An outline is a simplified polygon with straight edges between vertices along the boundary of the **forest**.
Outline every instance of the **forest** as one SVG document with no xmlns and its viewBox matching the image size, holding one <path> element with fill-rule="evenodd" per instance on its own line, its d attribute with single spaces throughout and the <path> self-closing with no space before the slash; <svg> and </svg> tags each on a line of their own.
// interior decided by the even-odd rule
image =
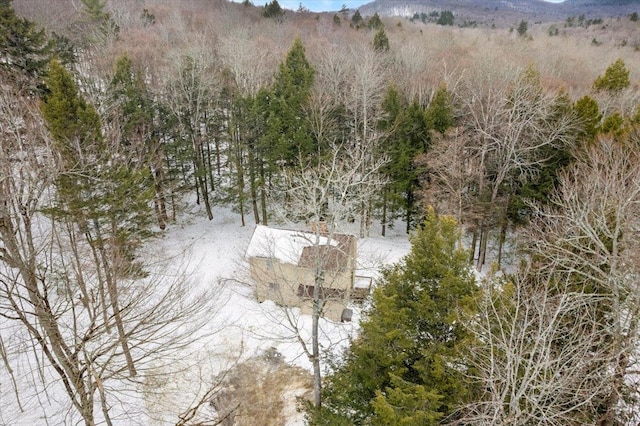
<svg viewBox="0 0 640 426">
<path fill-rule="evenodd" d="M 443 21 L 363 15 L 346 7 L 334 14 L 284 10 L 273 0 L 263 5 L 216 0 L 61 0 L 49 3 L 26 0 L 0 0 L 0 424 L 16 424 L 12 414 L 37 408 L 42 424 L 164 424 L 187 425 L 284 424 L 287 419 L 265 420 L 264 413 L 221 410 L 223 379 L 203 379 L 197 391 L 182 389 L 190 404 L 159 420 L 141 394 L 172 380 L 161 373 L 203 338 L 216 290 L 197 287 L 183 269 L 171 270 L 151 255 L 158 240 L 183 225 L 193 204 L 212 222 L 221 207 L 231 210 L 239 228 L 260 225 L 312 227 L 321 222 L 330 235 L 354 228 L 360 238 L 400 231 L 408 236 L 412 249 L 400 262 L 385 266 L 354 334 L 339 352 L 327 353 L 318 343 L 323 305 L 323 251 L 315 250 L 316 277 L 309 342 L 299 339 L 311 364 L 309 395 L 296 403 L 307 425 L 626 425 L 640 422 L 638 346 L 640 342 L 640 122 L 640 29 L 637 14 L 576 25 L 575 17 L 551 24 L 520 21 L 504 28 L 459 25 L 448 10 Z"/>
</svg>

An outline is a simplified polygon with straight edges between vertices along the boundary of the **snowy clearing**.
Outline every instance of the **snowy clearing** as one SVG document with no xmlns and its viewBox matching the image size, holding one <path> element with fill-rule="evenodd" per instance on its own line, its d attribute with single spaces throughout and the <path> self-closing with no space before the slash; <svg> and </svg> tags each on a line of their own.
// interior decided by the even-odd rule
<svg viewBox="0 0 640 426">
<path fill-rule="evenodd" d="M 197 333 L 196 344 L 183 348 L 175 359 L 167 359 L 154 374 L 141 374 L 135 383 L 105 382 L 119 397 L 110 401 L 114 424 L 173 425 L 180 421 L 180 415 L 201 403 L 193 420 L 210 418 L 216 414 L 209 395 L 239 395 L 237 391 L 229 392 L 229 381 L 247 386 L 247 380 L 238 379 L 238 372 L 251 371 L 247 366 L 260 365 L 264 368 L 250 383 L 266 392 L 282 393 L 279 406 L 287 425 L 301 425 L 303 416 L 295 410 L 296 397 L 308 394 L 309 386 L 305 383 L 304 374 L 312 369 L 294 330 L 302 330 L 302 339 L 310 343 L 311 317 L 300 313 L 298 308 L 283 308 L 270 301 L 258 303 L 253 284 L 250 279 L 245 254 L 254 229 L 253 225 L 242 227 L 238 214 L 227 208 L 216 208 L 212 222 L 208 220 L 200 207 L 194 206 L 191 211 L 183 212 L 178 223 L 171 225 L 166 232 L 147 243 L 140 254 L 152 273 L 163 275 L 168 280 L 185 279 L 190 281 L 195 292 L 206 291 L 210 298 L 205 320 Z M 0 425 L 75 424 L 80 420 L 70 405 L 62 385 L 53 371 L 36 367 L 42 360 L 31 351 L 13 353 L 14 377 L 18 378 L 14 388 L 11 376 L 2 369 L 0 377 Z M 380 267 L 398 261 L 409 251 L 410 245 L 406 233 L 393 231 L 386 237 L 382 237 L 372 228 L 372 236 L 358 241 L 357 275 L 376 278 Z M 357 331 L 360 314 L 358 307 L 354 307 L 353 322 L 338 323 L 323 319 L 320 323 L 322 352 L 330 356 L 339 352 Z M 17 323 L 5 319 L 0 322 L 0 332 L 5 343 L 9 343 L 23 335 Z M 295 368 L 295 380 L 264 390 L 265 383 L 292 374 L 290 368 Z M 48 377 L 36 378 L 40 369 Z M 254 394 L 260 389 L 246 389 Z M 43 380 L 48 385 L 41 390 Z M 357 233 L 357 229 L 343 230 Z"/>
</svg>

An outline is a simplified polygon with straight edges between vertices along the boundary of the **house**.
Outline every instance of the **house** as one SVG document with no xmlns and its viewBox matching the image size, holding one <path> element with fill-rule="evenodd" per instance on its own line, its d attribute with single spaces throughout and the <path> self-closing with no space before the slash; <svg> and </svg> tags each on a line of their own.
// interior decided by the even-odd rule
<svg viewBox="0 0 640 426">
<path fill-rule="evenodd" d="M 271 300 L 283 306 L 300 307 L 303 313 L 308 314 L 312 313 L 312 298 L 317 277 L 322 280 L 321 297 L 325 302 L 322 316 L 335 321 L 341 320 L 343 312 L 349 303 L 354 292 L 357 239 L 354 235 L 339 234 L 327 235 L 322 227 L 315 227 L 315 231 L 301 231 L 277 229 L 257 224 L 246 252 L 249 264 L 251 277 L 255 282 L 258 301 Z"/>
</svg>

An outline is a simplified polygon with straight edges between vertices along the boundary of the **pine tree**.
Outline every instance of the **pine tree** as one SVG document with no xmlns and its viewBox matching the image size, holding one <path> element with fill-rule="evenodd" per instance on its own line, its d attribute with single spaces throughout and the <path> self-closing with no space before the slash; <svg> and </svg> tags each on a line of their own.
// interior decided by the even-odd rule
<svg viewBox="0 0 640 426">
<path fill-rule="evenodd" d="M 399 115 L 404 107 L 398 89 L 392 85 L 388 89 L 384 100 L 382 104 L 382 109 L 384 113 L 378 124 L 379 129 L 386 133 L 388 143 L 382 145 L 380 149 L 382 155 L 388 155 L 388 148 L 391 147 L 396 139 L 395 130 Z M 383 173 L 390 178 L 383 190 L 381 205 L 382 210 L 381 221 L 382 228 L 381 233 L 385 237 L 387 224 L 391 222 L 395 219 L 397 210 L 399 209 L 400 199 L 395 188 L 394 163 L 392 158 L 388 164 L 383 167 Z"/>
<path fill-rule="evenodd" d="M 103 154 L 105 148 L 100 129 L 100 119 L 95 109 L 80 96 L 76 85 L 71 74 L 65 69 L 59 61 L 55 60 L 51 62 L 46 80 L 47 92 L 41 104 L 41 110 L 46 121 L 48 129 L 56 143 L 56 148 L 60 152 L 65 171 L 69 172 L 77 167 L 87 166 Z"/>
<path fill-rule="evenodd" d="M 133 139 L 138 139 L 144 137 L 144 133 L 148 131 L 152 124 L 153 112 L 151 97 L 147 90 L 143 77 L 140 72 L 136 71 L 131 60 L 128 56 L 124 55 L 117 59 L 115 66 L 114 74 L 110 82 L 109 91 L 112 101 L 121 112 L 124 121 L 122 124 L 124 133 L 123 135 L 125 142 L 129 145 L 134 143 Z"/>
<path fill-rule="evenodd" d="M 262 13 L 264 17 L 273 19 L 277 21 L 280 21 L 284 15 L 284 11 L 279 4 L 277 0 L 273 0 L 265 5 Z"/>
<path fill-rule="evenodd" d="M 374 29 L 379 30 L 384 28 L 384 25 L 382 21 L 377 13 L 373 13 L 375 14 L 368 20 L 367 27 L 370 29 Z"/>
<path fill-rule="evenodd" d="M 305 119 L 303 110 L 311 92 L 315 71 L 306 58 L 304 45 L 298 37 L 290 49 L 285 59 L 281 64 L 270 93 L 263 97 L 265 112 L 265 132 L 262 142 L 263 146 L 269 147 L 264 152 L 268 152 L 270 167 L 275 167 L 277 163 L 290 165 L 299 159 L 303 159 L 315 152 L 314 142 Z"/>
<path fill-rule="evenodd" d="M 382 281 L 374 292 L 372 306 L 362 325 L 361 333 L 338 363 L 337 369 L 326 378 L 323 410 L 307 411 L 312 424 L 385 424 L 434 425 L 453 412 L 456 406 L 468 397 L 471 390 L 466 384 L 459 361 L 464 357 L 465 333 L 456 320 L 456 314 L 476 292 L 473 275 L 468 267 L 467 254 L 457 246 L 458 230 L 455 220 L 449 217 L 438 217 L 430 210 L 423 225 L 411 238 L 412 250 L 400 263 L 384 272 Z"/>
<path fill-rule="evenodd" d="M 109 294 L 109 313 L 105 304 L 105 317 L 113 315 L 120 342 L 130 376 L 137 374 L 121 314 L 118 280 L 122 277 L 131 277 L 143 273 L 135 264 L 135 250 L 142 238 L 148 235 L 148 208 L 152 195 L 146 174 L 130 170 L 127 164 L 122 164 L 117 156 L 110 153 L 101 132 L 100 118 L 95 109 L 82 98 L 71 74 L 58 61 L 52 61 L 46 81 L 47 93 L 42 102 L 41 110 L 55 143 L 55 147 L 60 159 L 62 172 L 56 183 L 57 195 L 54 207 L 49 212 L 64 221 L 72 228 L 76 227 L 92 250 L 94 263 L 101 272 L 98 277 L 103 294 Z"/>
<path fill-rule="evenodd" d="M 105 11 L 107 0 L 81 0 L 84 7 L 84 12 L 87 17 L 84 30 L 88 33 L 87 39 L 95 43 L 103 45 L 112 42 L 117 39 L 120 31 L 119 27 L 109 13 Z"/>
<path fill-rule="evenodd" d="M 257 119 L 250 124 L 252 134 L 258 135 L 249 172 L 257 174 L 256 178 L 250 178 L 250 182 L 255 182 L 258 188 L 252 188 L 252 192 L 257 193 L 259 188 L 263 224 L 267 224 L 268 216 L 266 194 L 283 168 L 288 168 L 302 161 L 306 161 L 316 154 L 318 146 L 312 135 L 305 112 L 305 107 L 309 99 L 314 78 L 315 71 L 306 58 L 304 44 L 297 37 L 285 58 L 280 64 L 278 72 L 271 87 L 259 90 L 255 97 L 247 101 L 251 104 L 250 116 Z"/>
<path fill-rule="evenodd" d="M 380 28 L 376 33 L 374 37 L 373 44 L 374 50 L 381 52 L 387 52 L 390 48 L 389 44 L 389 40 L 384 29 L 385 28 Z"/>
<path fill-rule="evenodd" d="M 600 76 L 594 81 L 593 87 L 597 92 L 604 91 L 610 94 L 616 94 L 629 87 L 630 85 L 629 74 L 629 70 L 626 66 L 623 59 L 618 59 L 606 69 L 604 74 Z"/>
<path fill-rule="evenodd" d="M 508 219 L 516 225 L 526 224 L 531 218 L 531 202 L 534 201 L 540 205 L 547 205 L 550 201 L 550 197 L 557 188 L 558 180 L 563 171 L 569 166 L 573 158 L 571 151 L 580 137 L 575 131 L 571 131 L 572 137 L 572 144 L 565 141 L 558 141 L 542 148 L 539 157 L 546 159 L 538 164 L 535 171 L 529 179 L 522 181 L 516 181 L 514 185 L 514 193 L 510 198 L 507 213 Z M 557 98 L 553 111 L 546 120 L 550 123 L 558 123 L 570 117 L 574 120 L 575 114 L 574 106 L 566 93 L 560 93 Z"/>
<path fill-rule="evenodd" d="M 601 123 L 602 117 L 597 101 L 590 97 L 585 95 L 585 96 L 576 101 L 573 108 L 577 116 L 580 136 L 582 138 L 587 142 L 594 140 L 598 132 L 599 127 Z"/>
<path fill-rule="evenodd" d="M 85 12 L 93 22 L 102 22 L 109 18 L 109 14 L 105 12 L 104 8 L 105 8 L 107 1 L 105 0 L 81 0 L 84 7 Z"/>
<path fill-rule="evenodd" d="M 9 70 L 18 86 L 31 90 L 41 91 L 41 79 L 46 72 L 47 66 L 51 59 L 57 57 L 62 63 L 71 63 L 75 61 L 72 47 L 66 38 L 53 34 L 50 38 L 32 22 L 17 16 L 11 5 L 12 0 L 0 0 L 0 68 Z"/>
<path fill-rule="evenodd" d="M 177 76 L 170 84 L 172 95 L 168 105 L 175 119 L 177 128 L 173 129 L 179 142 L 175 147 L 175 159 L 179 168 L 184 188 L 191 186 L 196 191 L 196 204 L 203 203 L 209 220 L 213 218 L 212 202 L 210 193 L 214 188 L 214 182 L 210 157 L 210 141 L 208 135 L 215 115 L 214 110 L 215 92 L 213 82 L 209 77 L 212 65 L 208 56 L 202 52 L 193 52 L 182 57 Z M 192 163 L 188 166 L 183 163 L 186 158 Z"/>
<path fill-rule="evenodd" d="M 359 11 L 360 10 L 356 10 L 351 19 L 351 22 L 353 26 L 358 29 L 362 25 L 363 21 L 363 19 Z"/>
<path fill-rule="evenodd" d="M 524 37 L 526 34 L 528 30 L 528 25 L 527 21 L 522 20 L 519 24 L 517 30 L 518 35 L 522 37 Z"/>
<path fill-rule="evenodd" d="M 452 26 L 454 23 L 454 16 L 452 12 L 447 10 L 441 12 L 439 17 L 437 21 L 437 24 L 447 26 Z"/>
<path fill-rule="evenodd" d="M 382 148 L 382 153 L 390 158 L 384 171 L 389 180 L 383 199 L 383 224 L 394 218 L 394 213 L 401 210 L 404 214 L 407 234 L 415 224 L 416 217 L 419 213 L 417 209 L 416 192 L 418 188 L 420 171 L 414 162 L 415 157 L 428 151 L 430 143 L 428 121 L 424 110 L 416 100 L 408 105 L 403 105 L 396 87 L 390 87 L 382 106 L 387 115 L 379 124 L 380 128 L 388 133 L 387 139 Z"/>
<path fill-rule="evenodd" d="M 166 175 L 164 157 L 158 135 L 153 122 L 156 108 L 141 73 L 135 70 L 130 57 L 122 56 L 116 61 L 114 74 L 108 88 L 109 95 L 117 113 L 112 119 L 113 123 L 121 127 L 116 134 L 121 139 L 114 144 L 121 146 L 123 164 L 131 173 L 139 176 L 140 184 L 145 183 L 153 186 L 154 194 L 154 208 L 159 227 L 164 229 L 168 220 L 164 187 Z M 144 192 L 149 188 L 139 188 Z"/>
<path fill-rule="evenodd" d="M 453 108 L 452 108 L 450 96 L 447 90 L 446 85 L 442 84 L 436 92 L 426 111 L 428 127 L 442 134 L 444 134 L 446 130 L 454 124 L 453 117 Z"/>
<path fill-rule="evenodd" d="M 149 206 L 153 193 L 148 169 L 137 167 L 118 153 L 117 146 L 121 141 L 108 145 L 102 134 L 100 118 L 94 107 L 86 102 L 80 94 L 71 74 L 58 61 L 52 61 L 46 82 L 48 92 L 41 104 L 41 109 L 61 162 L 62 173 L 56 184 L 58 197 L 53 213 L 76 223 L 83 232 L 90 233 L 95 244 L 111 251 L 114 266 L 120 273 L 132 266 L 135 250 L 141 239 L 149 235 Z"/>
<path fill-rule="evenodd" d="M 617 139 L 621 139 L 624 132 L 624 117 L 617 111 L 612 114 L 606 117 L 603 122 L 600 130 L 603 134 L 607 134 L 612 135 Z"/>
</svg>

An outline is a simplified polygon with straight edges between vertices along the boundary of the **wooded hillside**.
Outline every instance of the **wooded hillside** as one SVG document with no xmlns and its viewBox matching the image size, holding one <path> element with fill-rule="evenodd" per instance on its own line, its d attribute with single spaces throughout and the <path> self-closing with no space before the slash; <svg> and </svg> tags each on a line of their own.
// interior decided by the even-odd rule
<svg viewBox="0 0 640 426">
<path fill-rule="evenodd" d="M 640 308 L 637 284 L 640 187 L 640 36 L 638 15 L 587 23 L 579 19 L 543 25 L 522 21 L 501 29 L 373 16 L 345 10 L 335 14 L 283 11 L 274 0 L 265 8 L 219 0 L 144 1 L 134 0 L 93 0 L 44 2 L 0 0 L 0 176 L 0 316 L 17 326 L 66 392 L 71 409 L 86 425 L 121 422 L 107 401 L 118 400 L 118 383 L 135 380 L 191 342 L 199 319 L 206 321 L 206 297 L 194 293 L 186 279 L 168 279 L 138 253 L 145 242 L 181 219 L 187 200 L 196 200 L 211 221 L 218 205 L 233 207 L 242 226 L 291 222 L 308 226 L 323 222 L 334 232 L 344 223 L 357 223 L 360 237 L 397 225 L 414 234 L 412 255 L 386 272 L 363 327 L 364 332 L 329 375 L 327 403 L 322 407 L 319 347 L 307 352 L 315 367 L 315 403 L 306 408 L 310 424 L 528 424 L 545 418 L 545 424 L 619 424 L 637 420 L 636 365 Z M 320 290 L 314 295 L 315 332 L 323 304 Z M 385 359 L 379 352 L 387 344 L 407 349 Z M 469 267 L 490 275 L 485 282 L 474 284 Z M 177 424 L 192 424 L 203 401 Z M 517 258 L 504 269 L 504 246 Z M 380 367 L 372 378 L 366 361 L 374 359 Z M 11 377 L 11 363 L 3 356 L 3 375 Z M 322 272 L 318 266 L 315 289 L 322 285 Z M 410 326 L 396 331 L 395 320 Z"/>
</svg>

